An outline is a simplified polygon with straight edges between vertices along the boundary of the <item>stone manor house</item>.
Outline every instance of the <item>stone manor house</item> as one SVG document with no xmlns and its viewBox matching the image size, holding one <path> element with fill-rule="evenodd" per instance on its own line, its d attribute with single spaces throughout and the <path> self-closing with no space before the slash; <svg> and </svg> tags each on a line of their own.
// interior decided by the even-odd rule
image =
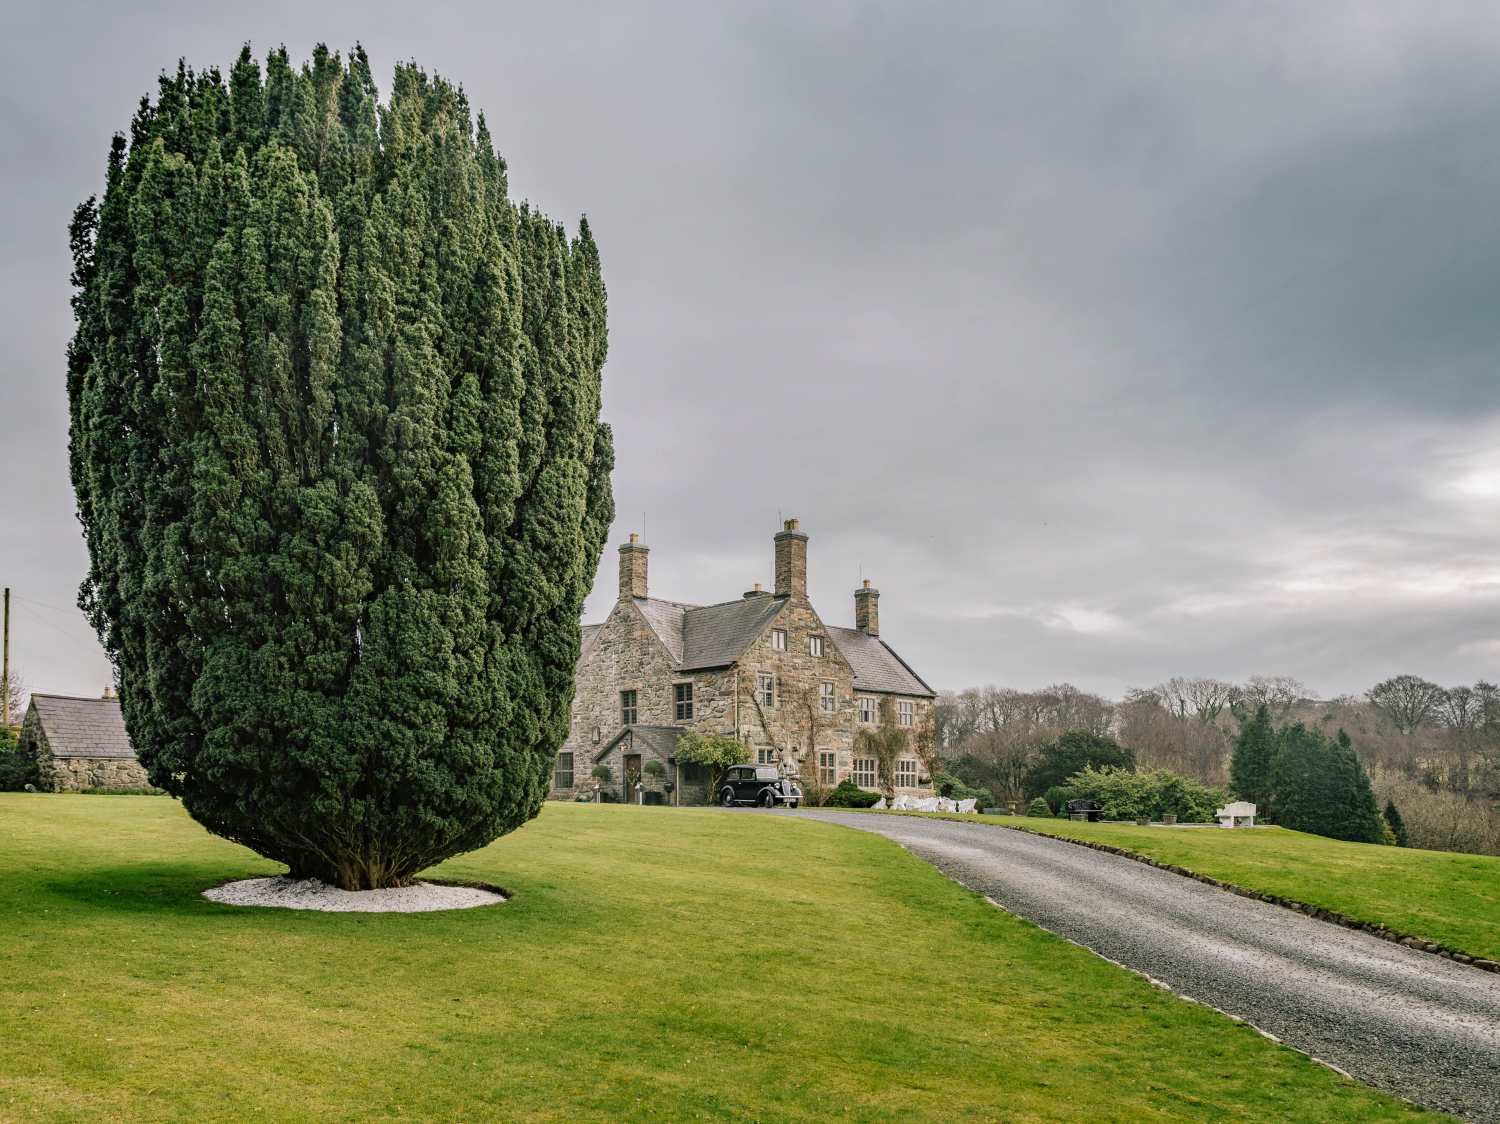
<svg viewBox="0 0 1500 1124">
<path fill-rule="evenodd" d="M 826 625 L 807 598 L 807 536 L 791 518 L 774 537 L 774 593 L 756 586 L 735 600 L 701 607 L 649 596 L 647 577 L 649 550 L 634 533 L 619 549 L 619 599 L 603 624 L 584 625 L 569 733 L 557 760 L 551 795 L 565 800 L 596 789 L 614 800 L 686 803 L 708 802 L 706 769 L 676 762 L 676 745 L 685 730 L 739 736 L 753 762 L 773 765 L 830 788 L 847 777 L 868 790 L 879 787 L 876 761 L 858 753 L 858 733 L 890 720 L 914 735 L 927 724 L 935 693 L 879 635 L 878 593 L 867 580 L 854 593 L 854 629 Z M 898 761 L 893 780 L 897 791 L 930 794 L 930 783 L 914 749 Z M 596 783 L 592 773 L 599 764 L 609 769 L 609 781 Z"/>
</svg>

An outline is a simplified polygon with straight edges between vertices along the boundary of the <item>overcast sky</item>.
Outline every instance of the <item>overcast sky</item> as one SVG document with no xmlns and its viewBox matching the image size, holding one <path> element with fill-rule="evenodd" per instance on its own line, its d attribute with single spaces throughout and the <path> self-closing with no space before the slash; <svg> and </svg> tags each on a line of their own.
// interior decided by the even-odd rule
<svg viewBox="0 0 1500 1124">
<path fill-rule="evenodd" d="M 586 211 L 600 243 L 611 307 L 604 410 L 616 433 L 618 518 L 585 619 L 601 619 L 614 598 L 615 545 L 634 529 L 651 545 L 651 592 L 684 601 L 720 601 L 770 577 L 777 517 L 797 514 L 810 537 L 810 591 L 825 621 L 847 625 L 861 574 L 881 588 L 882 633 L 934 686 L 1075 684 L 1111 695 L 1173 675 L 1291 674 L 1329 696 L 1408 670 L 1450 684 L 1500 676 L 1500 16 L 1495 4 L 1060 3 L 727 5 L 38 3 L 8 0 L 0 17 L 0 316 L 6 353 L 0 372 L 0 582 L 14 587 L 13 659 L 34 690 L 97 694 L 110 667 L 72 603 L 86 564 L 67 473 L 64 350 L 70 329 L 66 225 L 74 203 L 100 189 L 109 137 L 179 55 L 200 68 L 284 42 L 299 60 L 317 43 L 365 43 L 385 90 L 395 61 L 410 57 L 463 83 L 510 164 L 513 190 L 572 227 Z"/>
</svg>

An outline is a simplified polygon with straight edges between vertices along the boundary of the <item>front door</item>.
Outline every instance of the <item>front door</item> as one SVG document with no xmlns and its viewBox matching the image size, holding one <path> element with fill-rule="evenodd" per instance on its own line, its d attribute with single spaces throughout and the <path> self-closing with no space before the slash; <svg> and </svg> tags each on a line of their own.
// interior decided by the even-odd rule
<svg viewBox="0 0 1500 1124">
<path fill-rule="evenodd" d="M 625 788 L 625 803 L 634 804 L 638 802 L 641 788 L 640 782 L 642 763 L 642 754 L 625 754 L 624 758 Z"/>
</svg>

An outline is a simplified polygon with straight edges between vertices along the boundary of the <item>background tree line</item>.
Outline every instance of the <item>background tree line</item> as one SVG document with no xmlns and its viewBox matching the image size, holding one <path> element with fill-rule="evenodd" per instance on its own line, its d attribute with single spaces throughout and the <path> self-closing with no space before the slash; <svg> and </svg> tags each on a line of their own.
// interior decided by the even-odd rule
<svg viewBox="0 0 1500 1124">
<path fill-rule="evenodd" d="M 935 708 L 934 727 L 939 748 L 951 771 L 969 784 L 986 787 L 999 799 L 1021 801 L 1035 795 L 1026 784 L 1045 748 L 1071 729 L 1111 737 L 1130 750 L 1139 769 L 1166 769 L 1210 786 L 1230 786 L 1230 759 L 1242 725 L 1262 706 L 1277 728 L 1299 725 L 1335 742 L 1341 729 L 1372 783 L 1379 805 L 1396 804 L 1412 846 L 1500 854 L 1500 687 L 1487 681 L 1448 688 L 1414 675 L 1400 675 L 1376 684 L 1363 694 L 1317 699 L 1302 682 L 1287 676 L 1256 676 L 1240 684 L 1207 677 L 1175 677 L 1112 700 L 1065 683 L 1030 691 L 991 686 L 942 693 Z"/>
</svg>

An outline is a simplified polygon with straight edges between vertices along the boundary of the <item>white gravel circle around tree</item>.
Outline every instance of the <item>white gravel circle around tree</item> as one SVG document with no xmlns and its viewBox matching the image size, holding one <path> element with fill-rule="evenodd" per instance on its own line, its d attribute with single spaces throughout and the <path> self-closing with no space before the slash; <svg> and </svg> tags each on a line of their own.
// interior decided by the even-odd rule
<svg viewBox="0 0 1500 1124">
<path fill-rule="evenodd" d="M 507 899 L 501 894 L 484 888 L 421 882 L 405 887 L 357 891 L 348 891 L 315 879 L 294 879 L 284 876 L 238 880 L 204 891 L 204 898 L 223 904 L 335 912 L 406 913 L 467 909 L 503 903 Z"/>
</svg>

